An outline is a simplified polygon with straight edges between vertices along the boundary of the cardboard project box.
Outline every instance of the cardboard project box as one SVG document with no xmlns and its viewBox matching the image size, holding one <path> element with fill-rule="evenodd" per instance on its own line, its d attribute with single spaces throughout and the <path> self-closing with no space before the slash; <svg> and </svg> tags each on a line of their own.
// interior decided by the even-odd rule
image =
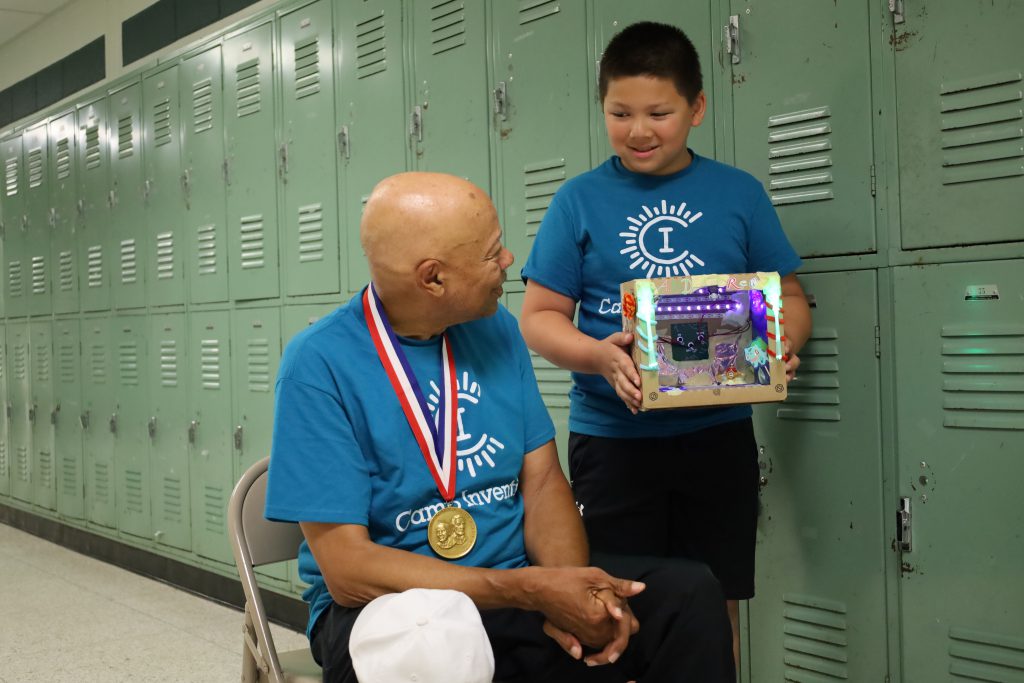
<svg viewBox="0 0 1024 683">
<path fill-rule="evenodd" d="M 623 329 L 634 334 L 632 357 L 640 372 L 643 396 L 641 410 L 782 401 L 787 397 L 780 277 L 775 271 L 741 274 L 702 275 L 633 280 L 621 284 Z"/>
</svg>

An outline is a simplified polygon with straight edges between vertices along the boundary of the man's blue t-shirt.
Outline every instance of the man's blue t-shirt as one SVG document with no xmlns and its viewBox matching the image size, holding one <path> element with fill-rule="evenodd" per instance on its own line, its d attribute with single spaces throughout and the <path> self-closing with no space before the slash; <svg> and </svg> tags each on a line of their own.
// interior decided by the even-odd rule
<svg viewBox="0 0 1024 683">
<path fill-rule="evenodd" d="M 521 276 L 578 302 L 577 325 L 582 332 L 600 340 L 622 329 L 619 283 L 640 278 L 774 271 L 787 276 L 802 263 L 783 232 L 777 216 L 761 184 L 746 172 L 692 153 L 692 162 L 684 169 L 667 177 L 630 172 L 615 155 L 595 169 L 570 180 L 557 192 L 543 220 Z M 572 432 L 607 437 L 652 437 L 682 434 L 751 415 L 750 406 L 646 412 L 633 416 L 601 375 L 573 373 L 569 425 Z"/>
<path fill-rule="evenodd" d="M 296 336 L 285 349 L 276 384 L 276 402 L 266 508 L 267 519 L 365 525 L 373 542 L 433 557 L 426 534 L 429 519 L 444 504 L 368 333 L 360 295 Z M 501 306 L 496 315 L 451 327 L 447 331 L 456 364 L 458 391 L 457 480 L 455 502 L 470 512 L 479 530 L 475 547 L 458 564 L 496 568 L 513 568 L 527 565 L 522 529 L 523 504 L 517 488 L 524 455 L 554 438 L 554 427 L 539 394 L 530 359 L 514 318 Z M 441 372 L 440 339 L 425 341 L 398 338 L 433 414 L 438 401 Z M 300 578 L 311 584 L 302 597 L 311 605 L 308 632 L 332 599 L 306 542 L 299 549 Z"/>
</svg>

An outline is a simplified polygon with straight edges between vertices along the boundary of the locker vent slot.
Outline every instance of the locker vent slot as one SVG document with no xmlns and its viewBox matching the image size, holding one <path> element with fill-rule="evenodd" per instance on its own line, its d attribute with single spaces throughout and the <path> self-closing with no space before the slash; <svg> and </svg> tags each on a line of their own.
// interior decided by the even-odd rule
<svg viewBox="0 0 1024 683">
<path fill-rule="evenodd" d="M 135 470 L 125 470 L 125 487 L 126 497 L 125 506 L 127 512 L 141 515 L 144 509 L 143 498 L 142 472 Z"/>
<path fill-rule="evenodd" d="M 99 505 L 108 505 L 111 501 L 109 464 L 96 461 L 94 464 L 94 477 L 93 488 L 95 499 L 95 503 Z"/>
<path fill-rule="evenodd" d="M 56 176 L 58 180 L 65 180 L 71 175 L 71 160 L 70 141 L 67 137 L 58 140 L 56 148 L 56 162 L 55 164 Z"/>
<path fill-rule="evenodd" d="M 318 36 L 312 36 L 296 43 L 294 49 L 295 75 L 295 96 L 297 100 L 320 92 L 319 43 Z"/>
<path fill-rule="evenodd" d="M 846 605 L 840 602 L 805 595 L 783 594 L 783 617 L 785 681 L 813 681 L 822 683 L 835 680 L 849 681 Z"/>
<path fill-rule="evenodd" d="M 193 130 L 196 134 L 213 129 L 213 108 L 212 79 L 208 77 L 193 85 L 192 95 L 193 115 Z"/>
<path fill-rule="evenodd" d="M 28 175 L 28 187 L 31 189 L 42 186 L 45 170 L 45 166 L 42 148 L 37 147 L 29 150 L 27 159 Z"/>
<path fill-rule="evenodd" d="M 159 147 L 171 143 L 173 139 L 171 121 L 171 108 L 169 99 L 165 99 L 153 105 L 153 126 L 154 146 Z"/>
<path fill-rule="evenodd" d="M 269 393 L 271 389 L 272 383 L 270 372 L 270 363 L 269 340 L 265 338 L 259 339 L 250 339 L 247 344 L 248 389 L 250 392 Z"/>
<path fill-rule="evenodd" d="M 200 357 L 202 386 L 204 389 L 217 390 L 221 389 L 221 365 L 220 342 L 218 339 L 203 339 L 201 342 L 201 350 Z"/>
<path fill-rule="evenodd" d="M 1014 681 L 1024 679 L 1024 638 L 987 633 L 956 627 L 951 627 L 949 633 L 950 672 L 952 681 Z"/>
<path fill-rule="evenodd" d="M 174 340 L 162 340 L 160 343 L 160 384 L 164 387 L 173 388 L 178 386 L 178 355 L 177 342 Z"/>
<path fill-rule="evenodd" d="M 240 217 L 240 233 L 241 265 L 242 269 L 260 268 L 264 267 L 264 228 L 262 215 L 253 215 Z"/>
<path fill-rule="evenodd" d="M 322 224 L 322 206 L 320 203 L 299 207 L 299 262 L 323 261 L 324 239 Z"/>
<path fill-rule="evenodd" d="M 104 343 L 94 343 L 91 347 L 91 364 L 90 373 L 92 382 L 96 384 L 107 384 L 108 369 L 107 368 L 107 356 Z"/>
<path fill-rule="evenodd" d="M 120 258 L 121 284 L 132 284 L 137 282 L 138 273 L 137 266 L 137 247 L 135 238 L 124 239 L 120 243 Z"/>
<path fill-rule="evenodd" d="M 18 159 L 15 157 L 4 160 L 4 192 L 6 196 L 10 197 L 18 195 Z"/>
<path fill-rule="evenodd" d="M 564 183 L 566 177 L 564 157 L 530 164 L 524 166 L 524 180 L 525 218 L 527 226 L 526 232 L 528 236 L 535 236 L 554 195 L 560 186 Z"/>
<path fill-rule="evenodd" d="M 225 509 L 223 490 L 219 487 L 207 485 L 204 488 L 204 515 L 205 527 L 207 531 L 220 536 L 224 536 L 226 528 L 224 511 Z"/>
<path fill-rule="evenodd" d="M 180 524 L 184 522 L 183 515 L 184 510 L 182 481 L 179 478 L 170 476 L 163 476 L 162 511 L 162 521 L 172 524 Z"/>
<path fill-rule="evenodd" d="M 941 331 L 943 364 L 943 426 L 950 428 L 1012 430 L 1024 430 L 1024 325 L 1016 323 L 990 324 L 976 323 L 971 325 L 959 324 L 944 325 Z"/>
<path fill-rule="evenodd" d="M 18 479 L 22 482 L 27 483 L 31 483 L 31 463 L 27 447 L 19 444 L 16 448 L 16 460 Z"/>
<path fill-rule="evenodd" d="M 1024 92 L 1021 87 L 1022 75 L 1020 71 L 1013 70 L 988 74 L 968 79 L 940 83 L 940 98 L 941 144 L 943 151 L 943 184 L 954 184 L 1024 175 Z"/>
<path fill-rule="evenodd" d="M 79 475 L 77 462 L 66 454 L 62 459 L 62 466 L 61 487 L 63 495 L 74 498 L 82 495 L 81 483 L 77 480 Z"/>
<path fill-rule="evenodd" d="M 99 126 L 94 124 L 86 127 L 85 131 L 85 166 L 87 170 L 98 168 L 102 162 L 102 157 L 100 152 L 99 131 Z"/>
<path fill-rule="evenodd" d="M 60 382 L 66 387 L 73 385 L 78 383 L 78 370 L 76 362 L 76 345 L 68 343 L 58 345 Z"/>
<path fill-rule="evenodd" d="M 198 226 L 197 230 L 197 262 L 199 275 L 208 275 L 217 273 L 217 255 L 216 232 L 215 225 Z"/>
<path fill-rule="evenodd" d="M 834 199 L 831 152 L 832 146 L 831 136 L 830 107 L 823 106 L 817 108 L 771 116 L 768 122 L 769 152 L 769 195 L 774 206 Z"/>
<path fill-rule="evenodd" d="M 103 254 L 101 245 L 92 245 L 87 248 L 87 286 L 91 288 L 103 287 Z"/>
<path fill-rule="evenodd" d="M 801 359 L 800 376 L 798 381 L 790 385 L 788 400 L 777 408 L 776 414 L 779 419 L 826 421 L 837 421 L 841 420 L 839 382 L 839 355 L 838 330 L 834 328 L 817 328 L 800 354 Z"/>
<path fill-rule="evenodd" d="M 569 400 L 568 396 L 572 386 L 571 376 L 569 372 L 556 366 L 535 353 L 531 352 L 531 359 L 539 388 L 545 405 L 549 408 L 569 408 Z"/>
<path fill-rule="evenodd" d="M 35 363 L 35 381 L 42 383 L 49 383 L 51 378 L 51 361 L 49 339 L 44 343 L 40 343 L 35 345 L 32 356 Z"/>
<path fill-rule="evenodd" d="M 379 15 L 356 24 L 356 74 L 359 79 L 365 78 L 385 71 L 387 67 L 386 58 L 386 41 L 384 12 L 382 10 Z"/>
<path fill-rule="evenodd" d="M 126 158 L 132 156 L 134 149 L 133 122 L 131 113 L 120 116 L 118 123 L 118 158 Z"/>
<path fill-rule="evenodd" d="M 239 64 L 236 69 L 236 102 L 237 114 L 239 118 L 259 112 L 261 108 L 260 67 L 260 61 L 259 56 Z"/>
<path fill-rule="evenodd" d="M 33 256 L 31 260 L 31 267 L 32 295 L 38 295 L 45 294 L 47 290 L 46 265 L 44 256 Z"/>
<path fill-rule="evenodd" d="M 22 282 L 21 261 L 10 261 L 8 267 L 9 288 L 8 293 L 10 297 L 20 297 L 23 295 Z"/>
<path fill-rule="evenodd" d="M 136 342 L 132 341 L 119 343 L 119 367 L 120 381 L 122 386 L 139 386 L 139 381 L 138 347 Z"/>
<path fill-rule="evenodd" d="M 519 0 L 519 22 L 521 26 L 557 13 L 561 10 L 558 0 Z"/>
<path fill-rule="evenodd" d="M 437 55 L 462 46 L 466 44 L 465 9 L 464 0 L 442 0 L 433 2 L 431 6 L 431 34 L 432 54 Z"/>
<path fill-rule="evenodd" d="M 173 232 L 157 233 L 157 248 L 156 252 L 157 256 L 157 279 L 172 279 L 174 276 L 174 236 Z"/>
<path fill-rule="evenodd" d="M 26 345 L 17 343 L 14 347 L 14 371 L 13 375 L 15 380 L 19 382 L 26 380 L 28 376 L 28 349 Z"/>
<path fill-rule="evenodd" d="M 73 255 L 72 251 L 59 251 L 59 270 L 59 288 L 61 292 L 68 292 L 73 291 L 75 278 L 75 267 Z"/>
<path fill-rule="evenodd" d="M 54 476 L 54 467 L 52 451 L 40 449 L 37 454 L 38 458 L 37 460 L 38 464 L 39 478 L 38 482 L 42 488 L 47 489 L 53 488 L 55 483 Z"/>
</svg>

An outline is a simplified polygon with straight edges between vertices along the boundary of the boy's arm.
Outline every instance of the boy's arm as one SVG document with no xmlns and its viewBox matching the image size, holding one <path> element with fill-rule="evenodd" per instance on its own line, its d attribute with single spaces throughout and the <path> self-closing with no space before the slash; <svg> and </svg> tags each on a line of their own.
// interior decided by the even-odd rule
<svg viewBox="0 0 1024 683">
<path fill-rule="evenodd" d="M 800 363 L 797 353 L 801 350 L 810 336 L 812 323 L 810 309 L 803 289 L 796 275 L 791 273 L 781 278 L 781 294 L 785 323 L 785 333 L 788 344 L 787 374 L 792 379 Z"/>
<path fill-rule="evenodd" d="M 579 331 L 572 321 L 576 304 L 574 300 L 530 280 L 527 284 L 520 320 L 521 332 L 528 346 L 555 365 L 576 372 L 602 375 L 633 413 L 637 412 L 641 404 L 640 377 L 628 349 L 633 340 L 631 334 L 617 332 L 602 340 L 595 339 Z"/>
</svg>

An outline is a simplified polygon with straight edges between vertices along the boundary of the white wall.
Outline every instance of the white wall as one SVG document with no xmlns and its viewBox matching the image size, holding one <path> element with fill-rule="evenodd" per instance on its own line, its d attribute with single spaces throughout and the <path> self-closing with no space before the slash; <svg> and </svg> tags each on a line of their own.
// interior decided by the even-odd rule
<svg viewBox="0 0 1024 683">
<path fill-rule="evenodd" d="M 122 66 L 121 22 L 153 4 L 155 0 L 73 0 L 12 40 L 0 47 L 0 91 L 31 75 L 105 34 L 106 80 L 113 80 L 141 64 L 152 62 L 155 58 L 192 43 L 204 36 L 275 4 L 277 0 L 262 0 L 225 19 L 213 24 L 162 49 L 133 64 Z"/>
</svg>

